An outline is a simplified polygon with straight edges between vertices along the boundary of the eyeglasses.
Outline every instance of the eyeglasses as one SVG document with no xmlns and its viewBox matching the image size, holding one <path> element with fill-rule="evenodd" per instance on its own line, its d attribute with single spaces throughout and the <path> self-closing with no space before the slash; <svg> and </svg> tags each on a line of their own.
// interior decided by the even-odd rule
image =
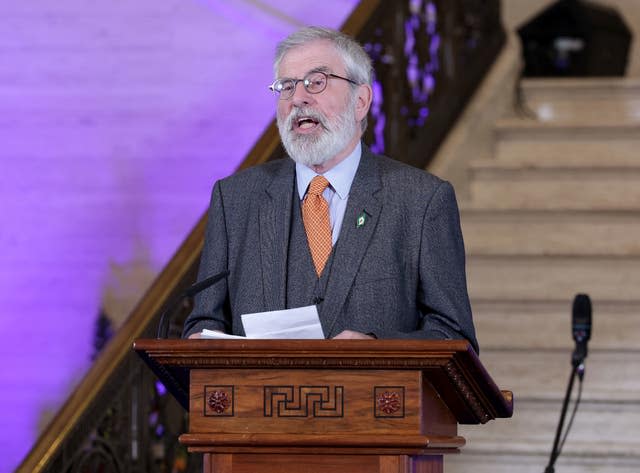
<svg viewBox="0 0 640 473">
<path fill-rule="evenodd" d="M 306 75 L 303 79 L 298 79 L 284 78 L 275 80 L 268 88 L 278 95 L 281 100 L 285 100 L 290 98 L 294 95 L 297 84 L 301 81 L 306 91 L 312 94 L 318 94 L 325 90 L 329 77 L 341 79 L 355 85 L 359 85 L 356 82 L 348 78 L 331 73 L 327 73 L 319 71 L 312 71 Z"/>
</svg>

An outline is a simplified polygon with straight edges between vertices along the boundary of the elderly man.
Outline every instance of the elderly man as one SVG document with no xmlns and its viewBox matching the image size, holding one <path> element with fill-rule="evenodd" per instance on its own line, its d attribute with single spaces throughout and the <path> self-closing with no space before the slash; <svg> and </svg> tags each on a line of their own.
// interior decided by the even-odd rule
<svg viewBox="0 0 640 473">
<path fill-rule="evenodd" d="M 281 139 L 290 158 L 259 165 L 217 182 L 214 186 L 200 268 L 200 279 L 228 269 L 228 279 L 200 293 L 184 328 L 184 336 L 195 336 L 204 328 L 244 335 L 241 314 L 316 305 L 326 338 L 390 338 L 467 339 L 478 350 L 466 287 L 464 250 L 455 195 L 451 185 L 423 171 L 372 153 L 361 141 L 372 96 L 372 62 L 359 44 L 349 37 L 333 30 L 311 27 L 297 31 L 278 45 L 274 67 L 276 79 L 270 88 L 278 95 L 277 120 Z"/>
</svg>

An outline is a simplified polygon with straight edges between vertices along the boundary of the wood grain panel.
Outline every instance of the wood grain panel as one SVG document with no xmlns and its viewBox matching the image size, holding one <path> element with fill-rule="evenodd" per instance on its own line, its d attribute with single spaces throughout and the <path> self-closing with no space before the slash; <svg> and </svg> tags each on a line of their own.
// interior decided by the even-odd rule
<svg viewBox="0 0 640 473">
<path fill-rule="evenodd" d="M 221 433 L 286 433 L 313 434 L 349 431 L 353 433 L 370 434 L 420 435 L 424 433 L 420 419 L 423 413 L 428 418 L 442 418 L 438 411 L 444 409 L 430 386 L 422 387 L 420 372 L 414 371 L 403 372 L 379 370 L 361 372 L 353 370 L 343 371 L 337 377 L 333 371 L 321 370 L 193 370 L 192 375 L 190 433 L 216 432 Z M 217 416 L 207 414 L 205 395 L 206 386 L 233 386 L 235 403 L 232 415 L 222 414 Z M 299 415 L 292 409 L 287 412 L 267 414 L 269 401 L 284 404 L 280 398 L 274 401 L 265 398 L 265 388 L 270 389 L 276 386 L 290 387 L 294 398 L 291 406 L 300 405 Z M 402 393 L 398 412 L 387 416 L 376 414 L 374 391 L 379 388 L 385 391 Z M 326 404 L 329 408 L 323 413 L 312 405 L 318 400 L 318 396 L 307 396 L 307 402 L 300 401 L 299 397 L 310 391 L 317 392 L 325 386 L 330 398 Z M 335 387 L 342 387 L 342 399 L 335 400 Z M 335 415 L 331 415 L 331 406 L 336 403 L 343 403 L 339 409 L 336 405 Z M 456 435 L 449 428 L 439 434 Z M 304 389 L 312 386 L 317 390 Z"/>
</svg>

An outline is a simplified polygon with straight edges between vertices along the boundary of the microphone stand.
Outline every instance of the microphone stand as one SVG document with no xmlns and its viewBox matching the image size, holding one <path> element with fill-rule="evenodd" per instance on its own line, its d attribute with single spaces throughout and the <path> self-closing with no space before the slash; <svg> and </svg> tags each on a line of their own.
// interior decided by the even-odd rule
<svg viewBox="0 0 640 473">
<path fill-rule="evenodd" d="M 582 354 L 587 351 L 582 349 L 579 345 L 574 352 L 572 359 L 572 368 L 567 388 L 563 402 L 561 413 L 548 465 L 546 467 L 544 473 L 555 473 L 555 463 L 560 455 L 562 447 L 560 443 L 566 415 L 571 395 L 576 377 L 578 377 L 581 384 L 584 374 L 584 360 L 587 354 Z M 574 415 L 577 408 L 577 404 L 574 409 Z M 579 398 L 576 402 L 579 403 Z M 566 440 L 566 432 L 565 437 Z"/>
</svg>

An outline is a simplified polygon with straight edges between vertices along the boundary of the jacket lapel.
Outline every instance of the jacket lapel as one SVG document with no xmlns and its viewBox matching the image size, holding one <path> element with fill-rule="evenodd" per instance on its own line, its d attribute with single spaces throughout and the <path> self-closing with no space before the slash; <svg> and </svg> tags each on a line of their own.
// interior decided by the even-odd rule
<svg viewBox="0 0 640 473">
<path fill-rule="evenodd" d="M 382 200 L 376 194 L 383 188 L 375 159 L 367 148 L 363 146 L 362 157 L 350 191 L 346 210 L 340 235 L 336 244 L 330 276 L 321 313 L 321 317 L 328 337 L 336 335 L 332 331 L 345 302 L 373 234 L 377 225 L 382 206 Z"/>
<path fill-rule="evenodd" d="M 277 169 L 272 180 L 265 188 L 265 194 L 260 196 L 261 200 L 259 214 L 260 230 L 260 253 L 264 307 L 265 311 L 285 309 L 286 300 L 286 275 L 292 204 L 293 199 L 295 168 L 294 163 L 289 159 L 285 159 L 281 166 Z"/>
</svg>

